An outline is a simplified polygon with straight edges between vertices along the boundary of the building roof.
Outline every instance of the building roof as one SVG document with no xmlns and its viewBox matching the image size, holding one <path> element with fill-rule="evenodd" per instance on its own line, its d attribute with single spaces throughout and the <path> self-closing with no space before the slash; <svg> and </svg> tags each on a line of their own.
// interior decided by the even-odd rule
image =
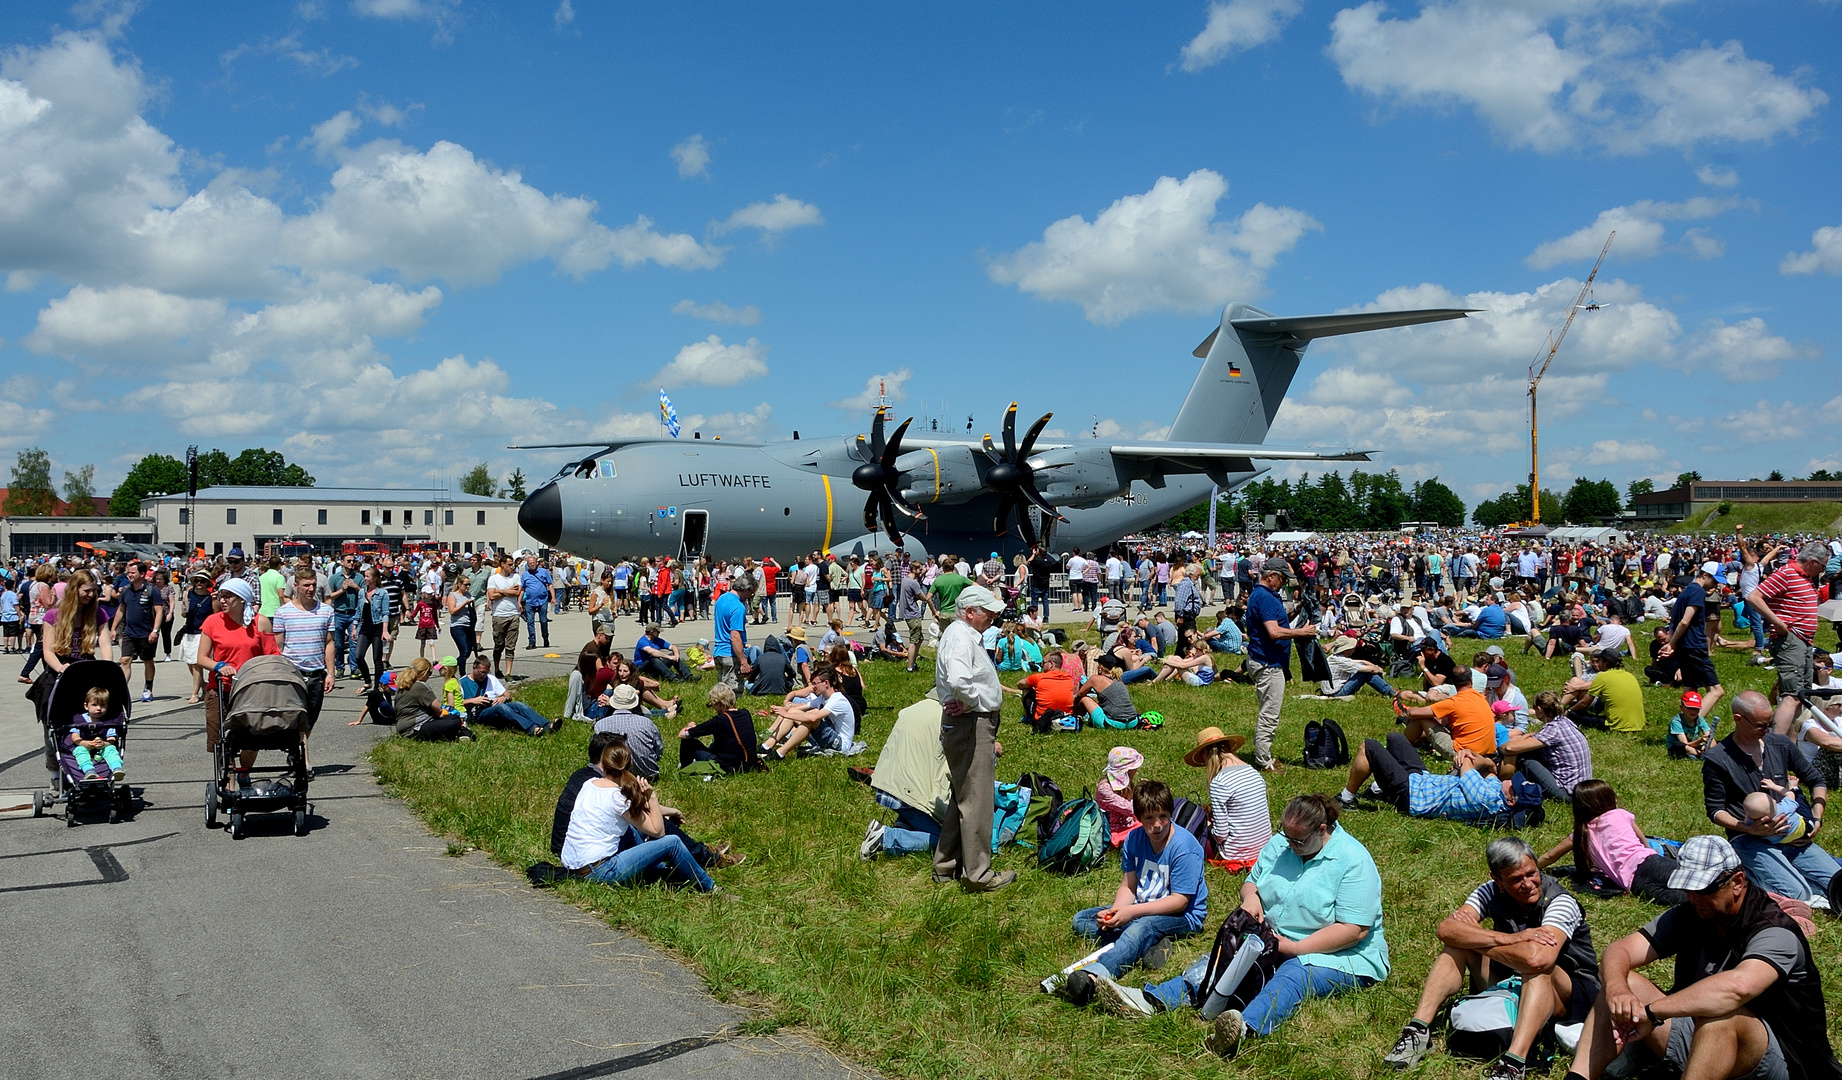
<svg viewBox="0 0 1842 1080">
<path fill-rule="evenodd" d="M 427 503 L 440 502 L 486 506 L 516 506 L 514 500 L 426 488 L 238 486 L 214 486 L 200 489 L 197 498 L 212 501 L 374 504 Z M 184 502 L 188 496 L 183 493 L 144 498 L 143 502 Z"/>
<path fill-rule="evenodd" d="M 107 496 L 94 496 L 93 500 L 96 508 L 94 516 L 107 517 L 109 513 L 111 499 Z M 68 505 L 63 499 L 56 499 L 50 516 L 68 516 Z M 10 489 L 6 487 L 0 487 L 0 508 L 4 507 Z M 4 513 L 2 508 L 0 513 Z"/>
</svg>

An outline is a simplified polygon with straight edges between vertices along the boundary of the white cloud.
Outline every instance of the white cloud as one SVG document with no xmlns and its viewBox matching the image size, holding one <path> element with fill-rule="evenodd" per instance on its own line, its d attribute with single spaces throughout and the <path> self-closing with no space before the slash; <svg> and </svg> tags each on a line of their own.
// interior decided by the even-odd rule
<svg viewBox="0 0 1842 1080">
<path fill-rule="evenodd" d="M 1705 185 L 1721 188 L 1732 188 L 1738 186 L 1740 178 L 1736 170 L 1729 168 L 1718 168 L 1711 165 L 1705 164 L 1698 167 L 1695 174 L 1698 180 Z"/>
<path fill-rule="evenodd" d="M 1821 405 L 1803 405 L 1787 400 L 1775 404 L 1762 398 L 1752 405 L 1711 418 L 1684 419 L 1675 426 L 1681 434 L 1701 436 L 1718 435 L 1721 440 L 1752 445 L 1767 443 L 1800 443 L 1826 434 L 1833 425 L 1833 417 L 1842 411 L 1842 396 L 1836 396 Z M 1709 447 L 1712 451 L 1725 449 L 1717 444 Z"/>
<path fill-rule="evenodd" d="M 1820 271 L 1831 274 L 1842 273 L 1842 226 L 1828 226 L 1817 229 L 1812 235 L 1812 250 L 1800 253 L 1788 253 L 1779 268 L 1782 274 L 1813 274 Z"/>
<path fill-rule="evenodd" d="M 101 291 L 80 284 L 62 298 L 53 299 L 39 315 L 37 330 L 25 340 L 28 347 L 40 352 L 95 353 L 187 342 L 223 324 L 228 306 L 222 300 L 184 298 L 137 286 L 122 286 Z"/>
<path fill-rule="evenodd" d="M 455 0 L 353 0 L 352 8 L 358 15 L 403 21 L 440 19 L 449 14 L 455 5 Z"/>
<path fill-rule="evenodd" d="M 708 144 L 701 134 L 694 134 L 672 148 L 671 156 L 676 163 L 679 176 L 685 178 L 700 176 L 708 177 L 708 168 L 711 158 Z"/>
<path fill-rule="evenodd" d="M 754 304 L 735 309 L 719 300 L 700 305 L 687 298 L 679 301 L 670 309 L 673 314 L 687 315 L 702 320 L 743 325 L 758 325 L 762 319 L 760 309 Z"/>
<path fill-rule="evenodd" d="M 363 125 L 351 110 L 344 110 L 313 126 L 310 135 L 302 144 L 313 146 L 316 157 L 331 158 L 337 152 L 346 149 L 347 139 Z"/>
<path fill-rule="evenodd" d="M 1648 439 L 1628 440 L 1606 439 L 1593 442 L 1587 457 L 1587 462 L 1594 466 L 1648 465 L 1664 461 L 1670 456 Z"/>
<path fill-rule="evenodd" d="M 572 0 L 560 0 L 559 4 L 554 13 L 554 22 L 557 29 L 562 29 L 570 25 L 575 21 L 576 13 Z"/>
<path fill-rule="evenodd" d="M 739 209 L 723 222 L 712 224 L 711 231 L 720 234 L 743 228 L 755 228 L 771 237 L 795 228 L 822 225 L 824 220 L 818 208 L 814 205 L 790 198 L 784 194 L 777 194 L 772 202 L 756 202 Z"/>
<path fill-rule="evenodd" d="M 828 402 L 829 407 L 854 411 L 874 409 L 883 397 L 893 403 L 907 400 L 906 385 L 912 375 L 912 371 L 906 367 L 893 371 L 872 375 L 867 378 L 863 390 L 857 394 L 839 400 Z"/>
<path fill-rule="evenodd" d="M 1618 232 L 1607 257 L 1624 261 L 1646 260 L 1672 248 L 1665 243 L 1667 228 L 1665 222 L 1713 218 L 1743 204 L 1740 199 L 1699 196 L 1675 203 L 1646 200 L 1602 211 L 1591 224 L 1567 236 L 1541 244 L 1524 261 L 1532 269 L 1546 269 L 1563 262 L 1596 259 L 1611 231 Z M 1672 250 L 1685 251 L 1701 258 L 1715 257 L 1724 251 L 1724 246 L 1704 232 L 1689 230 Z"/>
<path fill-rule="evenodd" d="M 1257 203 L 1233 221 L 1217 221 L 1217 205 L 1229 189 L 1221 175 L 1203 168 L 1181 180 L 1162 176 L 1147 193 L 1120 197 L 1090 223 L 1078 214 L 1056 221 L 1044 230 L 1043 239 L 988 261 L 988 274 L 995 281 L 1045 299 L 1080 303 L 1090 322 L 1111 326 L 1133 315 L 1162 309 L 1202 313 L 1234 297 L 1252 297 L 1264 292 L 1265 272 L 1307 232 L 1323 227 L 1303 211 Z"/>
<path fill-rule="evenodd" d="M 769 372 L 765 359 L 769 348 L 753 338 L 739 344 L 725 344 L 718 335 L 712 334 L 702 341 L 692 343 L 681 348 L 673 360 L 647 380 L 648 385 L 667 387 L 686 385 L 731 386 L 747 380 L 766 376 Z"/>
<path fill-rule="evenodd" d="M 1181 69 L 1190 72 L 1200 71 L 1224 59 L 1230 52 L 1249 49 L 1276 39 L 1284 28 L 1301 10 L 1303 0 L 1211 0 L 1205 28 L 1181 50 Z"/>
<path fill-rule="evenodd" d="M 219 56 L 220 62 L 228 72 L 234 62 L 244 55 L 252 53 L 281 56 L 294 62 L 302 71 L 326 77 L 359 65 L 358 58 L 345 54 L 335 54 L 328 47 L 311 48 L 302 43 L 300 32 L 296 30 L 280 38 L 266 38 L 257 45 L 241 44 Z"/>
<path fill-rule="evenodd" d="M 1756 382 L 1777 378 L 1783 361 L 1820 355 L 1821 350 L 1812 345 L 1797 345 L 1782 337 L 1769 334 L 1763 318 L 1753 317 L 1732 324 L 1716 319 L 1700 331 L 1683 356 L 1681 367 L 1689 372 L 1713 370 L 1732 382 Z"/>
<path fill-rule="evenodd" d="M 1667 56 L 1649 51 L 1648 14 L 1657 3 L 1591 4 L 1583 0 L 1453 0 L 1425 4 L 1413 18 L 1385 18 L 1386 5 L 1374 1 L 1341 11 L 1334 17 L 1329 52 L 1350 88 L 1409 105 L 1459 105 L 1474 109 L 1508 145 L 1550 152 L 1590 143 L 1619 154 L 1661 147 L 1685 149 L 1707 141 L 1763 141 L 1799 131 L 1829 100 L 1823 91 L 1777 74 L 1769 64 L 1747 57 L 1739 41 L 1701 45 Z M 1637 10 L 1637 21 L 1619 20 L 1620 6 Z"/>
<path fill-rule="evenodd" d="M 771 437 L 774 433 L 771 405 L 762 402 L 749 412 L 732 412 L 709 415 L 694 413 L 680 413 L 680 424 L 683 431 L 700 433 L 707 437 L 721 436 L 734 439 L 759 440 Z M 636 413 L 614 413 L 591 427 L 586 434 L 588 438 L 616 438 L 664 434 L 657 411 Z"/>
</svg>

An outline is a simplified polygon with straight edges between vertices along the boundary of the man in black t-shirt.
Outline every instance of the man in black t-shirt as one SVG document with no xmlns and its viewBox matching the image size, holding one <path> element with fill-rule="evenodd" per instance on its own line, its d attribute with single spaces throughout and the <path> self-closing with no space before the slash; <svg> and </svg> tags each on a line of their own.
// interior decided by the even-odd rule
<svg viewBox="0 0 1842 1080">
<path fill-rule="evenodd" d="M 138 559 L 127 564 L 124 580 L 118 592 L 118 605 L 112 620 L 113 629 L 120 646 L 120 661 L 125 679 L 131 677 L 135 659 L 143 660 L 145 685 L 141 701 L 152 702 L 155 673 L 155 643 L 158 639 L 158 628 L 169 615 L 163 591 L 145 574 L 145 567 Z"/>
<path fill-rule="evenodd" d="M 1418 663 L 1424 687 L 1428 689 L 1445 684 L 1449 681 L 1456 669 L 1455 663 L 1451 657 L 1440 649 L 1438 644 L 1431 636 L 1422 638 L 1418 644 L 1420 652 Z"/>
<path fill-rule="evenodd" d="M 1027 564 L 1029 577 L 1030 601 L 1038 606 L 1043 622 L 1047 624 L 1050 612 L 1049 601 L 1050 576 L 1058 564 L 1047 552 L 1041 544 L 1033 545 Z"/>
<path fill-rule="evenodd" d="M 1710 602 L 1711 590 L 1718 590 L 1719 563 L 1709 562 L 1701 567 L 1691 581 L 1683 586 L 1672 607 L 1669 638 L 1658 650 L 1658 662 L 1644 672 L 1654 683 L 1701 691 L 1703 703 L 1699 715 L 1704 719 L 1711 715 L 1718 700 L 1724 693 L 1709 655 L 1708 613 L 1717 610 Z"/>
<path fill-rule="evenodd" d="M 1686 841 L 1668 885 L 1689 893 L 1689 901 L 1665 912 L 1636 932 L 1609 945 L 1603 961 L 1604 990 L 1585 1025 L 1568 1080 L 1598 1080 L 1615 1063 L 1621 1075 L 1633 1075 L 1661 1057 L 1679 1074 L 1754 1080 L 1838 1080 L 1842 1073 L 1829 1041 L 1821 977 L 1801 928 L 1760 887 L 1752 883 L 1728 841 L 1716 836 L 1697 836 Z M 1675 957 L 1674 987 L 1668 994 L 1635 970 L 1665 957 Z"/>
</svg>

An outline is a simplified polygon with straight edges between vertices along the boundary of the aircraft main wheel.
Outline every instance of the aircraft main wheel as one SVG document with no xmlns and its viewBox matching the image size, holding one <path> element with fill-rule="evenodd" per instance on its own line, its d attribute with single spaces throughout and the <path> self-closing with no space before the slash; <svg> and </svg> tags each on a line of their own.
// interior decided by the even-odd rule
<svg viewBox="0 0 1842 1080">
<path fill-rule="evenodd" d="M 305 809 L 296 809 L 294 812 L 294 833 L 297 837 L 306 835 L 308 830 L 307 821 L 307 815 Z"/>
<path fill-rule="evenodd" d="M 244 835 L 244 816 L 242 810 L 232 810 L 229 816 L 229 827 L 233 839 L 242 839 Z"/>
<path fill-rule="evenodd" d="M 216 827 L 219 809 L 217 787 L 215 781 L 208 780 L 205 787 L 204 805 L 205 809 L 205 822 L 208 829 Z"/>
</svg>

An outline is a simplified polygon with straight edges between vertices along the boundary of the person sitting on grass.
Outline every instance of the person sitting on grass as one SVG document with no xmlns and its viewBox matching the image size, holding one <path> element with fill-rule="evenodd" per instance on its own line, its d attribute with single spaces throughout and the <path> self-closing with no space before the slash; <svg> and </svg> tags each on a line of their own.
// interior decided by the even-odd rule
<svg viewBox="0 0 1842 1080">
<path fill-rule="evenodd" d="M 938 844 L 942 822 L 952 798 L 950 770 L 940 742 L 943 710 L 932 687 L 924 698 L 901 710 L 871 772 L 870 783 L 878 805 L 896 813 L 894 825 L 872 818 L 859 849 L 859 859 L 870 860 L 878 854 L 897 855 L 932 852 Z"/>
<path fill-rule="evenodd" d="M 435 690 L 428 682 L 434 666 L 425 658 L 418 657 L 401 673 L 393 702 L 395 713 L 394 729 L 396 734 L 424 741 L 473 741 L 473 733 L 462 717 L 445 713 L 438 703 Z"/>
<path fill-rule="evenodd" d="M 1231 604 L 1223 609 L 1215 626 L 1202 634 L 1211 651 L 1235 654 L 1244 654 L 1246 650 L 1244 636 L 1239 625 L 1245 610 L 1238 604 Z"/>
<path fill-rule="evenodd" d="M 1214 1025 L 1204 1045 L 1219 1056 L 1231 1057 L 1248 1036 L 1269 1036 L 1306 1001 L 1365 988 L 1388 977 L 1390 961 L 1383 925 L 1381 880 L 1367 848 L 1337 824 L 1338 806 L 1330 797 L 1313 794 L 1292 798 L 1281 813 L 1281 832 L 1270 838 L 1241 888 L 1240 910 L 1265 925 L 1270 934 L 1248 934 L 1242 947 L 1214 987 L 1205 987 L 1210 955 L 1206 950 L 1177 978 L 1139 990 L 1101 984 L 1109 1005 L 1122 1014 L 1133 1017 L 1195 1004 Z M 1241 985 L 1267 949 L 1270 935 L 1282 960 L 1257 990 Z M 1225 1007 L 1237 999 L 1246 1003 L 1243 1009 Z"/>
<path fill-rule="evenodd" d="M 1140 714 L 1133 702 L 1121 674 L 1123 665 L 1117 656 L 1107 652 L 1098 657 L 1093 674 L 1077 693 L 1074 703 L 1076 716 L 1085 716 L 1095 728 L 1132 729 L 1140 727 Z"/>
<path fill-rule="evenodd" d="M 497 723 L 506 726 L 515 725 L 529 735 L 537 736 L 546 735 L 560 728 L 562 722 L 549 723 L 527 704 L 511 700 L 509 691 L 491 672 L 490 659 L 483 655 L 475 655 L 470 677 L 459 680 L 460 704 L 466 709 L 469 720 L 480 723 Z"/>
<path fill-rule="evenodd" d="M 1455 661 L 1441 649 L 1437 641 L 1429 636 L 1421 639 L 1418 643 L 1419 654 L 1416 661 L 1424 688 L 1429 689 L 1450 683 L 1456 667 Z"/>
<path fill-rule="evenodd" d="M 1499 767 L 1490 758 L 1462 748 L 1455 750 L 1451 775 L 1428 773 L 1417 751 L 1400 732 L 1390 732 L 1386 744 L 1367 738 L 1354 758 L 1344 790 L 1337 795 L 1337 803 L 1346 810 L 1357 806 L 1357 795 L 1373 776 L 1379 797 L 1409 816 L 1466 822 L 1486 819 L 1504 812 L 1512 802 L 1511 773 L 1507 765 L 1502 767 L 1502 778 L 1498 779 Z"/>
<path fill-rule="evenodd" d="M 650 716 L 642 711 L 639 693 L 632 686 L 625 683 L 613 685 L 602 700 L 609 710 L 594 723 L 594 732 L 614 732 L 626 738 L 631 768 L 644 779 L 655 782 L 659 777 L 664 748 L 662 736 Z"/>
<path fill-rule="evenodd" d="M 1689 899 L 1607 947 L 1601 967 L 1605 988 L 1586 1021 L 1566 1080 L 1597 1080 L 1604 1075 L 1638 1076 L 1656 1062 L 1666 1062 L 1672 1074 L 1708 1080 L 1842 1078 L 1842 1069 L 1831 1047 L 1820 971 L 1804 932 L 1752 877 L 1726 839 L 1699 835 L 1685 842 L 1668 887 L 1686 892 Z M 1637 970 L 1672 956 L 1677 982 L 1667 994 Z"/>
<path fill-rule="evenodd" d="M 1065 730 L 1079 730 L 1080 722 L 1073 719 L 1077 680 L 1063 665 L 1063 651 L 1053 647 L 1044 653 L 1041 669 L 1025 676 L 1016 686 L 1000 685 L 1003 691 L 1023 698 L 1026 722 L 1061 722 Z"/>
<path fill-rule="evenodd" d="M 1450 688 L 1451 694 L 1436 699 L 1429 692 L 1424 705 L 1408 704 L 1420 695 L 1401 694 L 1397 699 L 1397 712 L 1404 720 L 1406 741 L 1415 746 L 1430 745 L 1440 756 L 1450 758 L 1456 749 L 1464 749 L 1478 755 L 1490 755 L 1496 751 L 1498 722 L 1489 702 L 1474 687 L 1470 667 L 1453 667 L 1451 671 L 1451 681 L 1433 689 L 1438 691 Z"/>
<path fill-rule="evenodd" d="M 1019 623 L 1009 622 L 1004 625 L 998 641 L 996 664 L 999 671 L 1015 671 L 1038 672 L 1043 668 L 1043 654 L 1040 648 L 1019 631 Z"/>
<path fill-rule="evenodd" d="M 1589 779 L 1575 787 L 1573 797 L 1573 831 L 1538 860 L 1545 869 L 1570 852 L 1574 857 L 1574 879 L 1583 883 L 1595 874 L 1640 898 L 1668 907 L 1686 902 L 1686 894 L 1667 885 L 1678 864 L 1677 859 L 1654 850 L 1630 811 L 1619 808 L 1613 787 L 1603 780 Z"/>
<path fill-rule="evenodd" d="M 553 816 L 551 839 L 552 856 L 561 856 L 571 815 L 581 787 L 589 781 L 602 775 L 599 765 L 608 748 L 617 742 L 624 743 L 624 737 L 614 732 L 600 732 L 590 736 L 587 754 L 587 764 L 572 773 L 559 796 Z"/>
<path fill-rule="evenodd" d="M 1265 776 L 1236 753 L 1246 742 L 1245 736 L 1224 734 L 1220 728 L 1211 726 L 1198 731 L 1195 747 L 1184 757 L 1186 764 L 1208 770 L 1209 815 L 1208 862 L 1232 874 L 1250 870 L 1273 833 Z"/>
<path fill-rule="evenodd" d="M 642 842 L 628 815 L 635 806 L 646 806 L 650 800 L 641 778 L 632 771 L 632 756 L 625 740 L 610 741 L 597 763 L 600 775 L 583 783 L 576 794 L 560 855 L 562 866 L 575 877 L 606 884 L 626 884 L 655 881 L 687 881 L 700 891 L 716 892 L 718 887 L 693 857 L 683 840 L 673 834 Z"/>
<path fill-rule="evenodd" d="M 665 698 L 659 693 L 662 683 L 641 673 L 631 659 L 621 654 L 610 655 L 608 663 L 615 673 L 611 685 L 622 684 L 632 687 L 645 707 L 663 710 L 667 719 L 676 719 L 681 709 L 682 697 Z"/>
<path fill-rule="evenodd" d="M 1716 743 L 1717 722 L 1713 719 L 1700 716 L 1702 696 L 1694 690 L 1687 690 L 1681 696 L 1679 712 L 1670 721 L 1667 738 L 1667 747 L 1670 757 L 1698 759 Z"/>
<path fill-rule="evenodd" d="M 761 757 L 770 762 L 783 761 L 809 740 L 818 749 L 846 753 L 851 749 L 855 735 L 854 714 L 848 699 L 834 688 L 834 674 L 830 666 L 822 665 L 812 671 L 809 694 L 803 699 L 796 699 L 770 708 L 769 715 L 774 719 L 767 738 L 761 745 Z"/>
<path fill-rule="evenodd" d="M 679 733 L 679 768 L 685 768 L 697 761 L 714 761 L 727 773 L 755 771 L 761 764 L 756 751 L 756 734 L 753 715 L 749 710 L 737 708 L 735 690 L 727 684 L 719 682 L 709 690 L 708 702 L 715 715 L 697 725 L 687 723 Z"/>
<path fill-rule="evenodd" d="M 1328 650 L 1326 658 L 1331 678 L 1319 684 L 1323 695 L 1330 698 L 1354 697 L 1365 685 L 1386 697 L 1393 698 L 1395 689 L 1383 678 L 1384 670 L 1381 666 L 1353 655 L 1358 647 L 1357 639 L 1339 633 Z"/>
<path fill-rule="evenodd" d="M 1214 681 L 1215 674 L 1211 652 L 1205 643 L 1199 640 L 1194 630 L 1185 630 L 1185 640 L 1171 656 L 1165 658 L 1153 682 L 1170 682 L 1181 681 L 1188 686 L 1199 687 L 1209 685 Z"/>
<path fill-rule="evenodd" d="M 1115 847 L 1121 846 L 1129 833 L 1139 825 L 1134 809 L 1134 785 L 1137 773 L 1144 763 L 1143 754 L 1130 746 L 1115 746 L 1109 752 L 1105 772 L 1095 789 L 1095 801 L 1108 819 L 1109 843 Z"/>
<path fill-rule="evenodd" d="M 1613 731 L 1632 733 L 1642 732 L 1646 725 L 1643 692 L 1637 678 L 1623 667 L 1624 657 L 1621 651 L 1609 647 L 1596 650 L 1590 655 L 1594 674 L 1589 678 L 1582 676 L 1571 680 L 1565 685 L 1563 703 L 1577 724 Z"/>
<path fill-rule="evenodd" d="M 1593 764 L 1590 745 L 1573 721 L 1562 711 L 1559 696 L 1552 691 L 1543 691 L 1535 697 L 1534 712 L 1542 722 L 1537 731 L 1508 730 L 1506 740 L 1498 747 L 1502 753 L 1515 756 L 1517 766 L 1527 778 L 1534 781 L 1543 789 L 1544 797 L 1565 801 L 1571 799 L 1579 784 L 1592 778 Z"/>
<path fill-rule="evenodd" d="M 653 624 L 647 626 L 642 637 L 637 641 L 633 651 L 636 664 L 642 673 L 667 681 L 696 681 L 697 676 L 692 673 L 682 658 L 676 646 L 663 638 L 661 625 Z"/>
<path fill-rule="evenodd" d="M 1077 1006 L 1091 1001 L 1100 986 L 1110 1006 L 1116 997 L 1116 979 L 1166 939 L 1188 936 L 1201 930 L 1206 919 L 1208 888 L 1204 879 L 1205 855 L 1199 842 L 1186 830 L 1175 828 L 1171 820 L 1175 801 L 1167 785 L 1154 779 L 1136 783 L 1132 808 L 1140 824 L 1127 835 L 1121 847 L 1122 876 L 1111 906 L 1082 909 L 1071 920 L 1076 934 L 1113 946 L 1097 960 L 1069 975 L 1061 994 Z"/>
<path fill-rule="evenodd" d="M 1550 1025 L 1583 1023 L 1600 991 L 1598 964 L 1584 912 L 1576 898 L 1542 870 L 1529 844 L 1518 836 L 1494 839 L 1485 847 L 1490 879 L 1473 890 L 1465 902 L 1439 925 L 1436 932 L 1443 949 L 1433 961 L 1414 1014 L 1383 1062 L 1396 1069 L 1410 1069 L 1432 1050 L 1431 1025 L 1446 1002 L 1463 991 L 1467 974 L 1475 994 L 1517 975 L 1521 979 L 1515 1023 L 1507 1050 L 1485 1073 L 1486 1080 L 1523 1080 L 1528 1071 L 1528 1060 L 1537 1040 Z"/>
</svg>

